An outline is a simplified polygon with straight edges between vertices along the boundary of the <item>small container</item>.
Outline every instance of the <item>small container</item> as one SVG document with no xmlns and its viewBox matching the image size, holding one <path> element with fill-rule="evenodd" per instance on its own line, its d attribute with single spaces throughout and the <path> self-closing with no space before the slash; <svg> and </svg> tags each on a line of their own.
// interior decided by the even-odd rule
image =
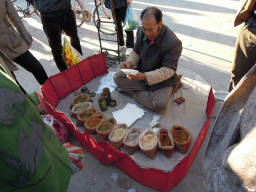
<svg viewBox="0 0 256 192">
<path fill-rule="evenodd" d="M 103 114 L 97 113 L 93 115 L 90 118 L 85 121 L 84 126 L 86 132 L 89 133 L 93 133 L 95 132 L 97 127 L 100 125 L 103 120 L 105 120 L 105 118 Z"/>
<path fill-rule="evenodd" d="M 93 101 L 90 97 L 89 95 L 81 93 L 80 93 L 76 95 L 73 99 L 71 103 L 71 108 L 76 104 L 84 102 L 93 102 Z"/>
<path fill-rule="evenodd" d="M 139 145 L 140 149 L 144 152 L 144 154 L 148 156 L 149 158 L 154 159 L 156 154 L 157 148 L 157 139 L 156 135 L 152 129 L 147 129 L 143 131 L 139 138 Z"/>
<path fill-rule="evenodd" d="M 168 158 L 170 158 L 171 157 L 173 153 L 175 148 L 173 139 L 169 131 L 167 130 L 169 129 L 164 128 L 160 128 L 157 133 L 158 145 L 159 148 L 161 153 L 162 153 Z"/>
<path fill-rule="evenodd" d="M 118 149 L 123 144 L 123 140 L 126 132 L 127 126 L 126 124 L 119 124 L 115 126 L 114 126 L 113 130 L 111 132 L 108 137 L 109 140 L 111 145 Z"/>
<path fill-rule="evenodd" d="M 112 130 L 113 128 L 116 124 L 116 120 L 113 118 L 109 118 L 109 119 L 102 121 L 100 125 L 96 128 L 97 138 L 98 141 L 104 141 L 108 136 Z"/>
<path fill-rule="evenodd" d="M 92 103 L 90 102 L 80 102 L 82 103 L 78 103 L 73 106 L 71 110 L 71 116 L 77 118 L 77 115 L 82 112 L 90 108 L 92 108 Z"/>
<path fill-rule="evenodd" d="M 98 98 L 98 104 L 101 111 L 106 111 L 107 110 L 107 106 L 108 106 L 106 101 L 103 95 L 100 95 Z"/>
<path fill-rule="evenodd" d="M 80 126 L 84 124 L 87 119 L 88 119 L 93 115 L 97 113 L 97 110 L 93 107 L 90 108 L 81 112 L 77 114 L 77 125 Z"/>
<path fill-rule="evenodd" d="M 132 154 L 138 149 L 139 145 L 139 137 L 141 133 L 141 130 L 138 128 L 129 128 L 127 131 L 125 136 L 123 140 L 124 147 L 129 154 Z"/>
<path fill-rule="evenodd" d="M 191 135 L 189 131 L 183 127 L 182 126 L 178 126 L 176 125 L 175 127 L 174 125 L 170 131 L 174 140 L 174 143 L 176 147 L 177 147 L 180 152 L 184 154 L 188 152 L 191 142 Z"/>
<path fill-rule="evenodd" d="M 109 88 L 107 88 L 107 87 L 103 89 L 102 95 L 104 95 L 104 97 L 107 103 L 107 105 L 111 102 L 112 98 L 111 100 L 111 94 Z"/>
</svg>

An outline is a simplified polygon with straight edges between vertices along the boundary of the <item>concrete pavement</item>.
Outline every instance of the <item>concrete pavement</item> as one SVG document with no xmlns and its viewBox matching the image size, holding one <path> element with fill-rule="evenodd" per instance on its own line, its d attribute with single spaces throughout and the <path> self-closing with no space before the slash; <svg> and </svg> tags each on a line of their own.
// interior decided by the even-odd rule
<svg viewBox="0 0 256 192">
<path fill-rule="evenodd" d="M 226 90 L 230 76 L 230 70 L 234 52 L 234 47 L 237 33 L 239 28 L 233 28 L 233 20 L 239 5 L 239 0 L 225 0 L 221 1 L 215 0 L 210 1 L 196 0 L 134 0 L 132 6 L 138 14 L 147 6 L 155 6 L 159 8 L 163 11 L 163 22 L 173 30 L 181 40 L 183 44 L 183 50 L 179 65 L 183 67 L 191 69 L 199 74 L 216 90 L 221 91 Z M 84 165 L 85 167 L 82 171 L 73 176 L 70 183 L 69 192 L 100 191 L 127 191 L 130 189 L 136 189 L 136 191 L 155 191 L 139 184 L 129 177 L 113 166 L 103 166 L 89 154 L 85 153 Z M 47 40 L 42 28 L 40 20 L 36 15 L 31 18 L 24 19 L 25 26 L 32 35 L 34 40 L 31 51 L 40 61 L 49 76 L 56 74 L 58 71 L 54 63 Z M 197 192 L 206 190 L 204 184 L 201 172 L 201 165 L 208 138 L 199 153 L 192 166 L 190 171 L 186 177 L 173 191 L 179 192 L 184 191 L 192 191 Z M 78 30 L 81 43 L 83 49 L 84 57 L 92 55 L 99 51 L 99 45 L 96 27 L 91 23 L 85 23 Z M 30 73 L 21 68 L 16 74 L 19 81 L 28 92 L 39 91 L 39 85 Z M 87 0 L 86 3 L 89 10 L 93 10 L 94 4 L 92 0 Z M 208 136 L 209 138 L 211 130 L 209 130 Z M 108 46 L 113 46 L 113 44 L 108 44 Z M 216 107 L 216 111 L 221 107 Z M 214 122 L 213 118 L 211 128 Z M 221 106 L 221 103 L 216 104 Z"/>
</svg>

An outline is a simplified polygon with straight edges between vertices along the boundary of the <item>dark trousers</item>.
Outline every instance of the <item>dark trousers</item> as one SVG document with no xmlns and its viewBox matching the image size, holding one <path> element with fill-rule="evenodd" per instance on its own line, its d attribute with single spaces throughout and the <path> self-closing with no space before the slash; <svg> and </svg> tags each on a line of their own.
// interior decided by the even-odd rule
<svg viewBox="0 0 256 192">
<path fill-rule="evenodd" d="M 26 52 L 15 59 L 14 62 L 21 66 L 28 71 L 31 72 L 36 79 L 40 85 L 44 84 L 48 77 L 44 69 L 37 59 L 28 51 L 26 51 Z"/>
<path fill-rule="evenodd" d="M 42 16 L 41 18 L 43 26 L 44 31 L 48 39 L 49 44 L 56 64 L 59 70 L 62 71 L 66 70 L 67 68 L 62 55 L 62 41 L 61 34 L 63 30 L 71 39 L 71 44 L 82 56 L 82 51 L 79 38 L 77 32 L 76 20 L 73 12 L 70 8 L 70 10 L 66 11 L 63 15 L 54 17 L 48 17 Z"/>
<path fill-rule="evenodd" d="M 239 82 L 242 77 L 253 67 L 256 62 L 256 27 L 251 27 L 247 28 L 246 26 L 241 29 L 241 30 L 237 38 L 236 44 L 235 47 L 235 53 L 233 63 L 232 65 L 231 78 L 229 86 L 229 91 L 231 91 Z"/>
<path fill-rule="evenodd" d="M 114 9 L 116 18 L 117 25 L 119 37 L 119 46 L 124 46 L 124 42 L 123 31 L 122 22 L 123 24 L 126 14 L 127 6 L 123 7 Z M 129 48 L 133 48 L 134 46 L 134 36 L 133 31 L 125 31 L 127 36 L 126 43 L 126 47 Z"/>
</svg>

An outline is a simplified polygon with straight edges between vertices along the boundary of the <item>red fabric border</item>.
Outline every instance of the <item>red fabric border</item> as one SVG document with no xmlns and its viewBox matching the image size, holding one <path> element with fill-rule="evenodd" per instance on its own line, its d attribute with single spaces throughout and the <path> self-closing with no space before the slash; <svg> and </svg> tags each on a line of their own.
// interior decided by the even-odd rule
<svg viewBox="0 0 256 192">
<path fill-rule="evenodd" d="M 39 94 L 39 98 L 45 109 L 59 120 L 63 122 L 69 131 L 82 145 L 87 152 L 89 152 L 104 165 L 112 163 L 124 172 L 140 183 L 144 185 L 163 192 L 168 191 L 174 187 L 185 177 L 191 166 L 203 142 L 208 130 L 210 123 L 210 119 L 214 106 L 215 101 L 212 89 L 210 90 L 208 100 L 206 112 L 208 118 L 203 127 L 192 149 L 191 153 L 186 156 L 172 171 L 168 173 L 154 169 L 146 169 L 138 167 L 134 161 L 126 154 L 117 150 L 110 145 L 104 142 L 97 143 L 90 135 L 81 133 L 77 130 L 75 126 L 65 115 L 65 114 L 55 110 L 55 108 L 60 100 L 65 97 L 70 93 L 98 76 L 106 73 L 107 69 L 104 54 L 102 53 L 88 58 L 77 65 L 71 68 L 66 71 L 52 77 L 41 87 L 41 94 Z M 63 81 L 59 80 L 63 77 Z M 63 87 L 62 81 L 65 85 Z"/>
</svg>

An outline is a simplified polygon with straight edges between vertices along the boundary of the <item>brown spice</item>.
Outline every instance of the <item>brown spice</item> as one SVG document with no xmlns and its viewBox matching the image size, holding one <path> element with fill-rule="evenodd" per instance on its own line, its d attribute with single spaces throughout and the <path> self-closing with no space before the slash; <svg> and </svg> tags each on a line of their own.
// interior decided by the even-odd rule
<svg viewBox="0 0 256 192">
<path fill-rule="evenodd" d="M 103 123 L 102 124 L 99 128 L 99 131 L 103 133 L 105 133 L 112 129 L 113 127 L 113 123 L 112 123 L 108 121 L 107 121 Z"/>
<path fill-rule="evenodd" d="M 173 132 L 175 140 L 180 143 L 185 143 L 183 142 L 187 141 L 188 137 L 188 135 L 183 129 L 179 128 L 175 128 L 174 130 L 174 134 Z"/>
<path fill-rule="evenodd" d="M 82 103 L 80 102 L 90 101 L 90 100 L 87 95 L 78 95 L 77 98 L 74 99 L 73 104 Z"/>
<path fill-rule="evenodd" d="M 89 118 L 93 113 L 94 115 L 94 111 L 86 111 L 80 115 L 81 119 L 85 119 Z"/>
<path fill-rule="evenodd" d="M 165 132 L 161 132 L 160 134 L 160 138 L 161 146 L 171 146 L 171 141 L 168 135 L 169 134 Z"/>
<path fill-rule="evenodd" d="M 96 117 L 91 119 L 90 119 L 87 124 L 89 127 L 90 128 L 94 128 L 99 124 L 102 119 Z"/>
</svg>

